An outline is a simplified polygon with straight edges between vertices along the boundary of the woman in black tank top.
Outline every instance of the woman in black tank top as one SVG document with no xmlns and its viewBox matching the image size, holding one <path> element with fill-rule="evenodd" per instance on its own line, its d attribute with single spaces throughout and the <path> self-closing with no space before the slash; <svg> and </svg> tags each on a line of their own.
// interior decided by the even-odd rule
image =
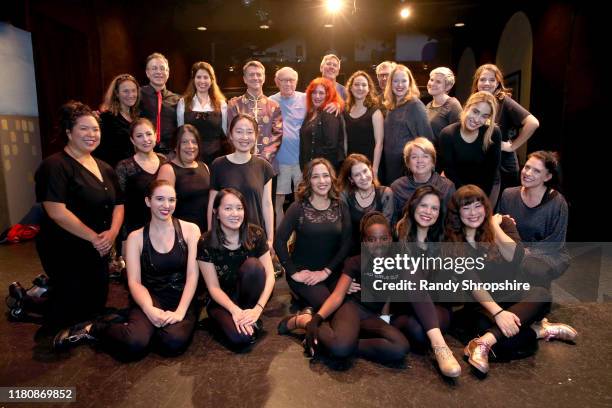
<svg viewBox="0 0 612 408">
<path fill-rule="evenodd" d="M 60 349 L 87 340 L 98 339 L 120 358 L 131 360 L 143 357 L 149 349 L 149 344 L 155 344 L 159 353 L 165 355 L 176 355 L 182 353 L 190 343 L 198 317 L 197 308 L 193 300 L 198 278 L 196 258 L 197 243 L 200 234 L 198 226 L 172 217 L 176 203 L 176 192 L 170 183 L 164 180 L 155 180 L 149 187 L 145 200 L 146 204 L 151 210 L 151 222 L 128 236 L 126 251 L 128 282 L 132 304 L 127 316 L 112 315 L 74 326 L 59 333 L 54 340 L 55 349 Z"/>
</svg>

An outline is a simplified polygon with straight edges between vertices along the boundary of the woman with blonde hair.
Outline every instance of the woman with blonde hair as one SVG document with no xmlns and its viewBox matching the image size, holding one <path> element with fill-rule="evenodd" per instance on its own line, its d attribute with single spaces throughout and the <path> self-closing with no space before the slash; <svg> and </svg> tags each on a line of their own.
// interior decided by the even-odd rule
<svg viewBox="0 0 612 408">
<path fill-rule="evenodd" d="M 387 110 L 387 114 L 384 121 L 384 133 L 383 154 L 385 162 L 385 179 L 387 186 L 403 175 L 403 166 L 402 147 L 408 142 L 420 136 L 433 140 L 433 133 L 429 122 L 424 104 L 419 99 L 420 93 L 411 71 L 404 65 L 398 64 L 392 72 L 385 89 L 384 105 Z"/>
<path fill-rule="evenodd" d="M 209 166 L 215 158 L 228 153 L 228 143 L 226 139 L 227 107 L 226 100 L 217 83 L 213 67 L 206 62 L 202 61 L 193 64 L 189 83 L 183 96 L 177 104 L 177 125 L 191 124 L 197 129 L 201 139 L 202 149 L 200 153 L 200 159 Z"/>
<path fill-rule="evenodd" d="M 456 188 L 469 184 L 474 184 L 481 188 L 489 197 L 494 207 L 499 193 L 499 175 L 501 140 L 501 132 L 493 121 L 497 112 L 497 103 L 492 94 L 485 92 L 478 92 L 470 96 L 461 115 L 460 122 L 450 125 L 443 129 L 440 134 L 439 169 L 454 183 Z"/>
<path fill-rule="evenodd" d="M 437 67 L 430 72 L 427 88 L 429 94 L 433 99 L 426 106 L 428 116 L 434 135 L 435 140 L 437 141 L 440 131 L 445 127 L 460 120 L 462 109 L 460 102 L 454 97 L 447 95 L 455 83 L 455 77 L 453 71 L 446 67 Z"/>
</svg>

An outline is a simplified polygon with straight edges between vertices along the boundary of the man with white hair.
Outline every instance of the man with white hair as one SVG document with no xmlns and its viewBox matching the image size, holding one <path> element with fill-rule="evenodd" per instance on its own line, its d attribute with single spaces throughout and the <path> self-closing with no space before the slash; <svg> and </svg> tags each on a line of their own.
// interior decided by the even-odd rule
<svg viewBox="0 0 612 408">
<path fill-rule="evenodd" d="M 375 70 L 377 78 L 381 93 L 384 95 L 385 87 L 390 74 L 396 66 L 396 63 L 391 61 L 384 61 L 378 65 Z"/>
<path fill-rule="evenodd" d="M 321 62 L 320 71 L 323 77 L 329 79 L 335 84 L 336 90 L 339 96 L 346 102 L 347 96 L 347 92 L 345 87 L 341 84 L 335 81 L 340 71 L 341 63 L 339 57 L 334 54 L 328 54 L 323 57 Z"/>
</svg>

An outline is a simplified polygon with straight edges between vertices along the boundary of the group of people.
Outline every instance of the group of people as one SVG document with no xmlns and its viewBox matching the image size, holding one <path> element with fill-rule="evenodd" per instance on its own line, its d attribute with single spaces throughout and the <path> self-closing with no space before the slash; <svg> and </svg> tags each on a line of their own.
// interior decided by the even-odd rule
<svg viewBox="0 0 612 408">
<path fill-rule="evenodd" d="M 374 254 L 393 241 L 416 243 L 423 252 L 438 242 L 464 242 L 474 254 L 487 252 L 503 269 L 502 279 L 517 275 L 532 283 L 532 288 L 520 301 L 481 291 L 462 307 L 464 329 L 480 335 L 469 342 L 464 351 L 474 369 L 487 373 L 489 351 L 512 357 L 532 347 L 538 338 L 575 340 L 577 332 L 568 325 L 548 322 L 545 317 L 550 308 L 550 282 L 566 270 L 570 261 L 563 247 L 567 225 L 567 204 L 557 188 L 558 162 L 552 152 L 532 152 L 520 174 L 515 152 L 538 128 L 538 120 L 511 98 L 500 70 L 490 63 L 479 67 L 474 76 L 473 91 L 464 106 L 448 94 L 455 82 L 450 68 L 434 68 L 426 87 L 433 100 L 425 107 L 411 71 L 406 66 L 385 61 L 375 69 L 382 99 L 371 76 L 365 71 L 354 72 L 344 86 L 336 82 L 341 62 L 333 53 L 322 58 L 321 77 L 311 80 L 304 93 L 296 91 L 298 72 L 287 66 L 274 73 L 278 94 L 264 96 L 265 67 L 258 61 L 248 61 L 243 68 L 246 94 L 226 101 L 218 86 L 212 65 L 205 62 L 194 63 L 186 91 L 181 97 L 165 89 L 170 70 L 166 57 L 156 52 L 147 58 L 146 73 L 150 83 L 141 87 L 131 74 L 118 75 L 110 84 L 99 115 L 86 105 L 72 100 L 60 109 L 61 134 L 66 140 L 65 149 L 45 159 L 35 174 L 36 195 L 45 212 L 36 246 L 44 269 L 50 279 L 45 324 L 60 329 L 53 342 L 58 350 L 87 339 L 95 339 L 122 358 L 138 359 L 152 348 L 171 356 L 185 351 L 193 336 L 201 308 L 202 292 L 207 292 L 206 308 L 215 333 L 232 349 L 243 350 L 255 343 L 262 328 L 261 317 L 275 285 L 273 259 L 278 256 L 294 299 L 303 309 L 281 320 L 277 330 L 281 335 L 305 329 L 307 351 L 341 358 L 356 355 L 383 362 L 402 360 L 410 349 L 433 351 L 443 376 L 457 377 L 462 370 L 443 338 L 460 305 L 434 302 L 425 292 L 417 303 L 361 302 L 360 272 L 368 258 L 360 255 L 363 242 Z M 124 313 L 106 312 L 109 255 L 115 249 L 125 257 L 131 308 Z M 552 252 L 529 246 L 541 242 L 555 244 Z M 295 198 L 284 213 L 285 199 L 293 193 Z"/>
</svg>

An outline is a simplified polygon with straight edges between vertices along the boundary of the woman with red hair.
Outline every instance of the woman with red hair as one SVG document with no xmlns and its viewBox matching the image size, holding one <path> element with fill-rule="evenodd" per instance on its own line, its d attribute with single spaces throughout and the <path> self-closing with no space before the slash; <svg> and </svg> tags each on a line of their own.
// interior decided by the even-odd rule
<svg viewBox="0 0 612 408">
<path fill-rule="evenodd" d="M 337 170 L 345 157 L 344 123 L 341 115 L 336 116 L 325 111 L 327 105 L 334 104 L 342 109 L 344 103 L 338 95 L 334 85 L 330 80 L 321 77 L 313 80 L 306 89 L 307 114 L 300 130 L 300 167 L 303 168 L 305 164 L 316 158 L 324 158 L 330 161 Z"/>
</svg>

